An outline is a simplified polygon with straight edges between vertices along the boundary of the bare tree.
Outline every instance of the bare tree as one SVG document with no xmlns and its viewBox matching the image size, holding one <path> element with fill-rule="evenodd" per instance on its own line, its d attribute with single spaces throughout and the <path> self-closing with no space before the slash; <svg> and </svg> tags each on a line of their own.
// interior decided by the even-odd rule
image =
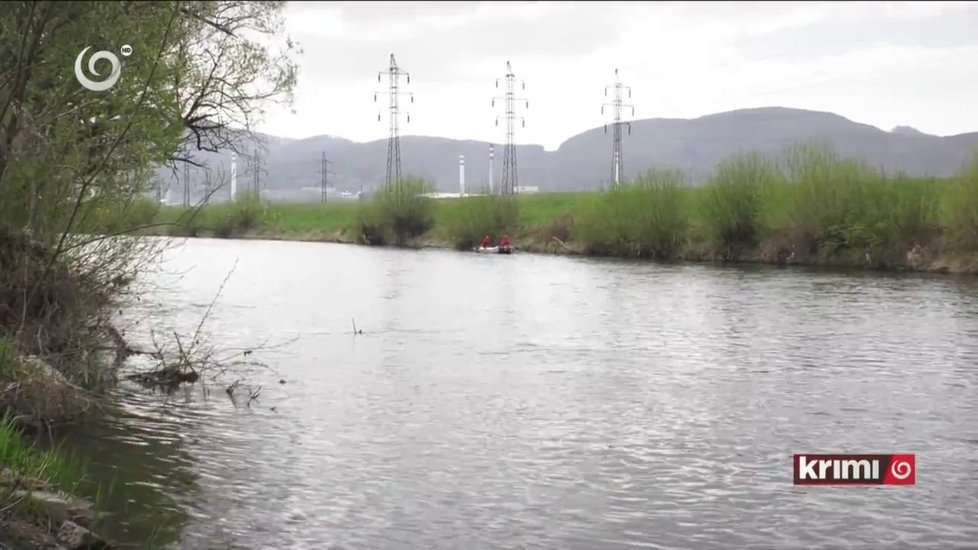
<svg viewBox="0 0 978 550">
<path fill-rule="evenodd" d="M 181 5 L 182 23 L 186 30 L 171 53 L 179 70 L 174 73 L 173 86 L 178 96 L 184 133 L 178 150 L 169 160 L 196 163 L 191 154 L 195 151 L 221 152 L 230 150 L 240 154 L 262 143 L 254 137 L 253 127 L 268 104 L 282 103 L 291 104 L 297 75 L 296 54 L 301 53 L 296 43 L 286 36 L 281 43 L 273 44 L 281 31 L 283 2 L 233 0 L 222 2 L 188 2 Z"/>
</svg>

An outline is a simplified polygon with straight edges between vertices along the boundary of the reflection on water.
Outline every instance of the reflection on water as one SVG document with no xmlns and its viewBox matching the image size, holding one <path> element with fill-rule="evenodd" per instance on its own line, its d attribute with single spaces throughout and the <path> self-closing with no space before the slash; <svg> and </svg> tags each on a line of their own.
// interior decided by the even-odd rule
<svg viewBox="0 0 978 550">
<path fill-rule="evenodd" d="M 108 514 L 99 520 L 97 531 L 112 540 L 156 546 L 164 546 L 179 541 L 189 518 L 188 509 L 193 506 L 196 496 L 197 478 L 193 456 L 187 452 L 187 447 L 197 444 L 194 426 L 203 419 L 194 414 L 188 415 L 188 406 L 193 400 L 192 392 L 181 390 L 168 397 L 140 392 L 125 384 L 118 392 L 124 402 L 120 404 L 113 399 L 105 416 L 97 423 L 69 435 L 62 443 L 85 467 L 87 476 L 80 489 L 81 493 L 95 498 L 100 512 Z"/>
<path fill-rule="evenodd" d="M 208 398 L 196 389 L 165 404 L 142 391 L 125 392 L 120 418 L 73 445 L 91 457 L 96 476 L 118 480 L 109 508 L 120 511 L 119 536 L 141 542 L 155 529 L 159 541 L 177 540 L 182 547 L 317 548 L 729 548 L 962 547 L 978 539 L 978 415 L 974 356 L 978 356 L 978 285 L 968 279 L 825 273 L 759 268 L 723 269 L 519 255 L 505 256 L 386 250 L 324 244 L 194 240 L 170 252 L 166 269 L 185 276 L 156 275 L 166 288 L 133 305 L 127 316 L 146 319 L 157 330 L 193 330 L 230 267 L 239 262 L 207 325 L 214 341 L 231 348 L 264 340 L 295 341 L 263 356 L 273 368 L 248 373 L 250 383 L 264 386 L 260 402 L 236 407 L 218 387 Z M 797 488 L 790 485 L 792 452 L 916 452 L 921 470 L 915 487 Z M 352 318 L 365 334 L 352 335 Z"/>
</svg>

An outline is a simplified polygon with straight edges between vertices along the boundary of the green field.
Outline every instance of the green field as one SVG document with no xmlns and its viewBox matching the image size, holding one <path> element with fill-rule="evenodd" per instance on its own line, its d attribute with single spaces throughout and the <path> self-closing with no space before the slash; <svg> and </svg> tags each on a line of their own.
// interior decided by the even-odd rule
<svg viewBox="0 0 978 550">
<path fill-rule="evenodd" d="M 951 179 L 913 178 L 881 172 L 858 160 L 841 158 L 829 149 L 802 147 L 787 151 L 782 159 L 772 160 L 749 154 L 732 158 L 719 165 L 711 179 L 702 186 L 691 186 L 680 171 L 652 171 L 611 191 L 523 195 L 510 198 L 490 196 L 434 200 L 419 196 L 427 188 L 421 180 L 411 179 L 399 190 L 385 190 L 364 203 L 268 204 L 249 194 L 233 203 L 193 208 L 163 207 L 155 214 L 153 234 L 239 238 L 267 238 L 470 248 L 486 233 L 495 239 L 507 233 L 521 249 L 529 251 L 659 259 L 843 265 L 885 269 L 973 270 L 974 251 L 978 249 L 978 162 Z"/>
</svg>

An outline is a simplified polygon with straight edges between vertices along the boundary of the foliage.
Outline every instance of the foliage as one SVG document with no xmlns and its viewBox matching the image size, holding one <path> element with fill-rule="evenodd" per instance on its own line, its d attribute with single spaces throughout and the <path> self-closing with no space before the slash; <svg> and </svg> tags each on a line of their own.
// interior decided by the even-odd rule
<svg viewBox="0 0 978 550">
<path fill-rule="evenodd" d="M 112 381 L 111 373 L 94 371 L 96 353 L 109 326 L 109 308 L 134 277 L 157 259 L 161 244 L 125 236 L 159 217 L 158 202 L 149 198 L 151 177 L 160 165 L 230 138 L 236 125 L 247 131 L 269 101 L 290 101 L 296 73 L 292 56 L 298 51 L 291 41 L 277 51 L 267 38 L 281 30 L 282 2 L 39 2 L 11 3 L 0 11 L 0 113 L 0 280 L 0 335 L 8 335 L 20 353 L 42 355 L 74 382 L 95 390 Z M 71 70 L 83 47 L 92 46 L 80 63 L 85 70 L 93 53 L 102 49 L 118 53 L 124 43 L 133 47 L 131 56 L 122 56 L 121 74 L 113 87 L 100 93 L 84 89 Z M 247 226 L 255 224 L 254 204 L 245 201 L 232 213 L 231 223 Z M 95 66 L 105 76 L 108 62 Z"/>
<path fill-rule="evenodd" d="M 685 215 L 686 199 L 686 180 L 680 172 L 672 170 L 654 170 L 641 175 L 635 182 L 624 184 L 603 193 L 602 199 L 579 213 L 572 234 L 573 238 L 584 245 L 585 249 L 591 254 L 664 259 L 672 259 L 681 255 L 687 224 Z"/>
<path fill-rule="evenodd" d="M 214 228 L 215 235 L 219 237 L 226 237 L 256 229 L 264 218 L 267 207 L 259 192 L 253 191 L 248 191 L 237 194 L 234 201 L 226 207 L 223 217 L 216 224 Z"/>
<path fill-rule="evenodd" d="M 964 250 L 973 251 L 978 251 L 978 149 L 973 154 L 970 162 L 963 167 L 955 181 L 950 197 L 950 205 L 951 217 L 950 228 L 953 240 L 957 246 Z"/>
<path fill-rule="evenodd" d="M 383 186 L 360 211 L 359 226 L 363 240 L 371 244 L 393 244 L 397 246 L 404 246 L 412 239 L 422 235 L 432 228 L 434 221 L 434 207 L 431 198 L 425 196 L 435 188 L 430 183 L 420 178 L 408 176 L 397 183 Z"/>
<path fill-rule="evenodd" d="M 703 202 L 703 212 L 709 237 L 715 244 L 728 249 L 735 247 L 750 247 L 756 245 L 762 228 L 762 202 L 767 191 L 782 181 L 782 176 L 775 165 L 757 153 L 737 156 L 723 161 L 718 166 L 707 184 Z"/>
<path fill-rule="evenodd" d="M 788 180 L 787 201 L 780 205 L 786 217 L 781 220 L 793 230 L 801 247 L 809 253 L 826 256 L 845 252 L 868 253 L 894 253 L 893 248 L 911 244 L 913 239 L 924 236 L 936 228 L 940 196 L 934 192 L 935 184 L 926 180 L 913 180 L 902 175 L 889 176 L 869 166 L 861 160 L 841 158 L 832 147 L 818 144 L 807 144 L 787 150 L 784 157 Z"/>
</svg>

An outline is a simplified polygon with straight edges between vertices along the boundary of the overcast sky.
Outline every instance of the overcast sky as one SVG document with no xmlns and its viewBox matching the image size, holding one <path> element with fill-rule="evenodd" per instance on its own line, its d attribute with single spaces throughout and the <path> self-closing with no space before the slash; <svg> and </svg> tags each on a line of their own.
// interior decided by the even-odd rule
<svg viewBox="0 0 978 550">
<path fill-rule="evenodd" d="M 294 115 L 284 110 L 271 110 L 260 130 L 276 135 L 297 138 L 328 134 L 363 142 L 388 136 L 387 120 L 376 121 L 386 99 L 383 95 L 374 103 L 374 92 L 386 90 L 386 79 L 378 85 L 377 72 L 386 70 L 391 52 L 412 80 L 405 90 L 415 93 L 410 124 L 403 124 L 401 133 L 503 142 L 503 128 L 494 126 L 502 106 L 491 107 L 497 78 L 503 77 L 508 59 L 518 79 L 525 81 L 526 126 L 517 131 L 516 142 L 541 144 L 551 150 L 572 135 L 606 123 L 601 113 L 605 85 L 612 84 L 616 67 L 624 84 L 631 86 L 636 118 L 689 118 L 741 108 L 779 106 L 828 111 L 888 130 L 897 125 L 907 125 L 942 136 L 978 130 L 978 2 L 722 2 L 619 2 L 378 2 L 344 3 L 292 2 L 287 8 L 287 31 L 304 49 Z"/>
</svg>

